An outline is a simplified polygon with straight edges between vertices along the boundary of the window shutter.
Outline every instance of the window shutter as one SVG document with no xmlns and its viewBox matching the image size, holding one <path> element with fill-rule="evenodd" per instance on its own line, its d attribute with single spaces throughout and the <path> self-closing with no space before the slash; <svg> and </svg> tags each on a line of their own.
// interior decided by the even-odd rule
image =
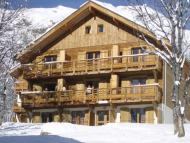
<svg viewBox="0 0 190 143">
<path fill-rule="evenodd" d="M 85 60 L 86 58 L 86 52 L 78 52 L 78 60 Z"/>
<path fill-rule="evenodd" d="M 65 56 L 65 50 L 61 50 L 60 53 L 59 61 L 64 62 L 66 57 Z"/>
<path fill-rule="evenodd" d="M 154 110 L 151 108 L 147 108 L 146 111 L 146 118 L 145 116 L 146 120 L 146 123 L 154 123 Z"/>
<path fill-rule="evenodd" d="M 106 58 L 110 55 L 109 54 L 108 50 L 101 50 L 100 57 L 101 58 Z"/>
<path fill-rule="evenodd" d="M 127 57 L 125 56 L 127 55 L 131 55 L 131 49 L 129 48 L 124 48 L 122 52 L 124 54 L 122 55 L 126 57 L 121 58 L 123 59 L 122 60 L 123 63 L 127 63 L 131 60 L 130 59 L 128 59 L 132 57 Z"/>
<path fill-rule="evenodd" d="M 120 121 L 123 122 L 131 122 L 131 116 L 130 112 L 128 108 L 121 108 L 120 111 L 121 117 Z"/>
</svg>

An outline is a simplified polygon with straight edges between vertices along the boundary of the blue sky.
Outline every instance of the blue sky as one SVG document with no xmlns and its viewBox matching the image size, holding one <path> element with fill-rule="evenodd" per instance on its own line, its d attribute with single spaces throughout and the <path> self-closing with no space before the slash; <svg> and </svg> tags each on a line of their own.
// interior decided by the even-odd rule
<svg viewBox="0 0 190 143">
<path fill-rule="evenodd" d="M 28 2 L 27 7 L 32 8 L 44 7 L 47 8 L 51 7 L 55 7 L 59 5 L 67 6 L 68 7 L 77 8 L 86 1 L 88 0 L 28 0 Z M 121 5 L 126 5 L 127 1 L 128 0 L 100 0 L 98 1 L 108 2 L 106 3 L 111 3 L 116 6 Z"/>
</svg>

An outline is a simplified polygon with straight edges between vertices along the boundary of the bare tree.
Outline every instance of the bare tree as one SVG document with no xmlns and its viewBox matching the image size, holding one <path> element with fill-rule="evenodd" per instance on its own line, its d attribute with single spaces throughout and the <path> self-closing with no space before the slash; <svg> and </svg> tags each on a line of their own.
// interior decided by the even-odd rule
<svg viewBox="0 0 190 143">
<path fill-rule="evenodd" d="M 12 103 L 6 101 L 11 100 L 12 102 L 13 96 L 13 92 L 12 88 L 13 84 L 12 80 L 9 74 L 9 71 L 12 66 L 14 62 L 13 58 L 15 54 L 20 48 L 21 47 L 17 44 L 16 38 L 17 34 L 15 28 L 14 23 L 19 14 L 23 11 L 23 7 L 26 2 L 25 0 L 17 1 L 4 0 L 0 0 L 0 125 L 2 122 L 3 116 L 4 116 L 7 109 L 7 108 L 11 108 L 11 106 L 7 106 Z M 9 98 L 6 97 L 10 94 Z"/>
<path fill-rule="evenodd" d="M 187 91 L 184 95 L 180 95 L 180 89 L 182 84 L 181 84 L 184 79 L 183 74 L 184 64 L 186 60 L 186 52 L 190 47 L 190 45 L 185 37 L 187 25 L 190 19 L 190 0 L 150 0 L 154 6 L 153 10 L 149 5 L 149 8 L 143 0 L 130 1 L 132 5 L 132 9 L 136 11 L 138 17 L 141 21 L 145 27 L 153 33 L 155 33 L 155 35 L 160 42 L 164 50 L 159 49 L 155 44 L 150 41 L 143 34 L 139 34 L 149 45 L 153 47 L 154 51 L 147 51 L 152 52 L 158 55 L 168 64 L 171 69 L 174 78 L 173 83 L 172 97 L 173 107 L 174 134 L 178 134 L 179 138 L 185 136 L 185 132 L 183 122 L 184 124 L 184 109 L 186 101 Z M 189 83 L 190 77 L 184 81 L 186 81 L 186 90 Z M 180 100 L 180 96 L 184 97 L 183 101 Z M 169 47 L 167 42 L 169 42 Z"/>
</svg>

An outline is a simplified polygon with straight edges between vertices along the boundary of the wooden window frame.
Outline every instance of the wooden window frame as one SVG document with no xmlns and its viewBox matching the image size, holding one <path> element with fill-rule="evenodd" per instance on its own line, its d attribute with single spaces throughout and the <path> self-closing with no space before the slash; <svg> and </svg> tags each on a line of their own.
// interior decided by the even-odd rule
<svg viewBox="0 0 190 143">
<path fill-rule="evenodd" d="M 102 24 L 98 24 L 97 29 L 97 33 L 104 33 L 105 32 L 104 27 L 104 25 Z M 102 28 L 101 30 L 99 29 Z"/>
<path fill-rule="evenodd" d="M 47 55 L 45 56 L 44 57 L 44 63 L 46 63 L 50 62 L 57 61 L 57 55 Z M 54 59 L 54 56 L 56 60 L 47 61 L 45 60 L 47 57 L 51 57 L 52 58 L 53 57 Z"/>
<path fill-rule="evenodd" d="M 86 35 L 91 34 L 91 26 L 89 25 L 87 26 L 85 26 L 85 33 Z"/>
<path fill-rule="evenodd" d="M 131 48 L 131 55 L 136 55 L 136 54 L 134 54 L 134 51 L 135 49 L 138 50 L 138 53 L 137 54 L 142 54 L 145 53 L 146 49 L 148 48 L 146 46 L 133 47 Z M 138 56 L 134 56 L 132 60 L 133 62 L 139 62 L 139 60 L 140 60 Z M 142 58 L 142 60 L 145 60 Z M 141 47 L 143 47 L 143 49 Z M 145 49 L 144 51 L 143 49 Z M 139 51 L 140 51 L 140 52 Z"/>
<path fill-rule="evenodd" d="M 88 58 L 88 54 L 92 54 L 92 59 L 99 59 L 100 57 L 101 52 L 99 51 L 93 51 L 91 52 L 86 52 L 86 59 L 89 60 L 91 58 Z"/>
<path fill-rule="evenodd" d="M 43 59 L 44 63 L 44 67 L 45 69 L 49 69 L 49 64 L 47 63 L 56 62 L 57 60 L 57 55 L 46 55 L 46 57 L 45 55 Z M 47 61 L 46 58 L 48 57 L 55 58 L 55 60 L 53 60 Z M 56 69 L 57 68 L 56 64 L 53 64 L 51 65 L 53 69 Z"/>
</svg>

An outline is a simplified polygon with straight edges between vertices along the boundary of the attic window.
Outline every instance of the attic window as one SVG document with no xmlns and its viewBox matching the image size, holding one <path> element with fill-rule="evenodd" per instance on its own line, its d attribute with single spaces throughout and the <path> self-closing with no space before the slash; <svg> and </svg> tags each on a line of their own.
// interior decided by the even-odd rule
<svg viewBox="0 0 190 143">
<path fill-rule="evenodd" d="M 91 32 L 91 26 L 86 26 L 85 29 L 85 34 L 90 34 Z"/>
<path fill-rule="evenodd" d="M 98 27 L 98 33 L 100 33 L 104 32 L 104 25 L 103 24 L 99 24 Z"/>
</svg>

